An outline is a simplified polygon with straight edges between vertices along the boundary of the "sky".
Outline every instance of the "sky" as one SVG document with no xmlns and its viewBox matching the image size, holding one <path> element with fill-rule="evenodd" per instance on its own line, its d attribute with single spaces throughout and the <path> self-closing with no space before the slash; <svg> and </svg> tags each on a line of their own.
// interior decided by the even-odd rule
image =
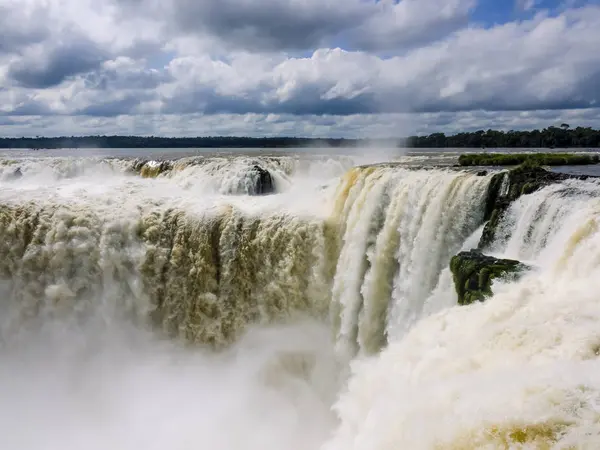
<svg viewBox="0 0 600 450">
<path fill-rule="evenodd" d="M 600 127 L 600 0 L 0 0 L 0 136 L 56 136 L 126 134 L 166 136 L 199 136 L 216 135 L 338 137 L 398 137 L 436 132 L 452 133 L 482 129 L 531 129 L 563 124 Z"/>
</svg>

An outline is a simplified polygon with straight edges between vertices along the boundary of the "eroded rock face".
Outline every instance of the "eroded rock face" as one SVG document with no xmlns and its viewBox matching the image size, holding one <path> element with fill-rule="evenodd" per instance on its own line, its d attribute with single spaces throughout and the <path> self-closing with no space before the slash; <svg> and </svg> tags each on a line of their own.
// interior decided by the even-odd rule
<svg viewBox="0 0 600 450">
<path fill-rule="evenodd" d="M 255 164 L 252 169 L 256 174 L 254 190 L 248 194 L 253 195 L 262 195 L 271 194 L 275 192 L 275 188 L 273 180 L 270 172 Z"/>
<path fill-rule="evenodd" d="M 155 178 L 164 173 L 172 170 L 173 166 L 172 162 L 168 161 L 158 161 L 136 160 L 131 169 L 133 172 L 144 178 Z"/>
<path fill-rule="evenodd" d="M 20 167 L 16 168 L 9 178 L 13 180 L 21 178 L 23 175 L 23 174 Z"/>
<path fill-rule="evenodd" d="M 238 169 L 234 167 L 233 172 L 237 178 L 237 182 L 230 185 L 228 189 L 221 189 L 221 192 L 230 195 L 264 195 L 271 194 L 276 192 L 275 182 L 270 171 L 257 164 L 252 164 Z M 171 176 L 176 175 L 177 170 L 188 167 L 188 165 L 184 165 L 177 167 L 173 161 L 135 160 L 129 170 L 131 172 L 144 178 L 156 178 L 160 176 Z M 219 171 L 225 166 L 214 168 L 210 168 L 208 163 L 205 167 L 209 167 L 205 172 L 199 172 L 197 176 L 211 177 L 217 179 L 221 177 L 231 177 L 231 173 L 228 174 L 226 170 Z M 197 165 L 201 167 L 203 163 L 191 162 L 189 166 Z"/>
<path fill-rule="evenodd" d="M 477 301 L 483 301 L 488 297 L 492 295 L 492 286 L 493 280 L 498 278 L 507 280 L 516 279 L 531 268 L 530 267 L 516 260 L 506 259 L 499 259 L 482 254 L 479 250 L 472 250 L 467 252 L 462 252 L 456 255 L 451 259 L 450 266 L 454 281 L 455 287 L 458 297 L 458 301 L 460 305 L 467 305 Z"/>
<path fill-rule="evenodd" d="M 501 172 L 494 176 L 489 184 L 484 217 L 486 222 L 478 247 L 480 249 L 486 249 L 496 239 L 497 229 L 504 213 L 513 202 L 523 195 L 530 194 L 548 185 L 570 179 L 586 179 L 590 176 L 576 176 L 548 171 L 539 166 L 524 164 L 507 172 Z"/>
</svg>

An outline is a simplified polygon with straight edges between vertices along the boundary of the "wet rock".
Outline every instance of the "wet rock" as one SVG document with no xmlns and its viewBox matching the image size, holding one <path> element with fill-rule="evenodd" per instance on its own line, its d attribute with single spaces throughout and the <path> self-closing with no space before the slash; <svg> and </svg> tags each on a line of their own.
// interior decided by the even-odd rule
<svg viewBox="0 0 600 450">
<path fill-rule="evenodd" d="M 516 153 L 512 152 L 504 153 L 485 153 L 468 153 L 459 155 L 458 163 L 462 166 L 517 166 L 524 163 L 548 166 L 575 165 L 585 165 L 598 164 L 600 160 L 599 156 L 595 154 L 557 153 L 552 152 L 548 153 Z"/>
<path fill-rule="evenodd" d="M 485 255 L 477 250 L 473 250 L 466 252 L 462 252 L 456 255 L 451 259 L 450 266 L 458 298 L 459 305 L 468 305 L 477 301 L 483 301 L 488 297 L 492 295 L 492 284 L 494 279 L 499 279 L 512 280 L 517 279 L 525 272 L 532 268 L 516 260 L 506 259 L 500 259 Z"/>
<path fill-rule="evenodd" d="M 252 195 L 264 195 L 271 194 L 275 192 L 274 183 L 271 175 L 269 171 L 255 164 L 252 168 L 255 176 L 254 178 L 255 182 L 254 186 L 252 190 L 249 194 Z"/>
<path fill-rule="evenodd" d="M 17 167 L 10 176 L 10 179 L 13 180 L 21 178 L 23 175 L 23 174 L 20 167 Z"/>
<path fill-rule="evenodd" d="M 502 172 L 493 176 L 488 188 L 484 217 L 486 222 L 478 247 L 480 249 L 486 249 L 497 238 L 498 226 L 505 212 L 512 203 L 520 197 L 537 191 L 548 185 L 570 179 L 578 179 L 585 180 L 590 176 L 577 176 L 548 171 L 541 167 L 531 164 L 525 164 L 506 172 Z"/>
<path fill-rule="evenodd" d="M 155 178 L 164 173 L 173 169 L 173 165 L 171 161 L 164 161 L 142 160 L 137 160 L 133 162 L 130 170 L 134 173 L 139 175 L 144 178 Z"/>
</svg>

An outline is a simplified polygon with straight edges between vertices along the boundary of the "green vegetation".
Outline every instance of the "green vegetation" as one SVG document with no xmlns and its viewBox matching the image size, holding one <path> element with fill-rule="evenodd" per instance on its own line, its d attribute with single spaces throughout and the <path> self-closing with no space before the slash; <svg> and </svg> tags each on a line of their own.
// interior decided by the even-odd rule
<svg viewBox="0 0 600 450">
<path fill-rule="evenodd" d="M 31 138 L 0 138 L 0 148 L 39 149 L 78 148 L 278 148 L 315 146 L 316 147 L 349 147 L 357 145 L 368 145 L 367 141 L 363 141 L 348 139 L 320 139 L 279 137 L 275 138 L 227 137 L 193 137 L 175 138 L 150 136 L 146 137 L 138 136 L 84 136 L 82 137 L 57 137 L 49 138 L 45 137 Z M 389 145 L 394 146 L 398 143 L 390 141 Z"/>
<path fill-rule="evenodd" d="M 529 267 L 515 260 L 505 259 L 498 259 L 490 256 L 484 255 L 478 251 L 473 250 L 468 252 L 462 252 L 452 258 L 450 264 L 450 268 L 452 273 L 456 291 L 458 296 L 458 301 L 460 305 L 468 305 L 477 301 L 483 301 L 488 297 L 492 295 L 491 287 L 494 279 L 517 279 Z"/>
<path fill-rule="evenodd" d="M 542 154 L 540 158 L 527 158 L 515 168 L 494 174 L 489 183 L 485 205 L 484 216 L 485 225 L 477 249 L 455 255 L 450 262 L 450 269 L 452 273 L 459 304 L 467 305 L 477 301 L 483 301 L 492 294 L 492 281 L 500 278 L 510 280 L 518 279 L 525 271 L 530 270 L 529 266 L 515 260 L 494 258 L 481 253 L 495 241 L 505 241 L 509 236 L 509 231 L 499 226 L 509 206 L 521 196 L 530 194 L 551 184 L 570 179 L 588 179 L 586 175 L 571 175 L 548 171 L 540 166 L 541 161 L 545 161 Z M 534 221 L 539 219 L 532 217 Z"/>
<path fill-rule="evenodd" d="M 587 127 L 570 128 L 569 124 L 563 124 L 559 127 L 551 126 L 542 130 L 524 131 L 501 131 L 491 130 L 460 133 L 448 136 L 443 133 L 435 133 L 425 136 L 413 136 L 405 138 L 363 139 L 279 137 L 262 138 L 240 137 L 187 137 L 179 138 L 148 136 L 106 136 L 14 138 L 0 138 L 0 148 L 23 148 L 27 149 L 58 148 L 259 148 L 312 147 L 365 147 L 373 146 L 423 148 L 594 148 L 600 148 L 600 131 Z"/>
<path fill-rule="evenodd" d="M 478 248 L 483 250 L 490 245 L 494 240 L 507 238 L 507 231 L 498 227 L 505 212 L 511 204 L 521 196 L 530 194 L 548 185 L 568 179 L 586 179 L 590 176 L 582 175 L 577 176 L 548 171 L 538 165 L 535 160 L 526 160 L 524 163 L 508 171 L 501 172 L 494 175 L 488 187 L 484 216 L 485 224 Z M 503 236 L 499 236 L 500 231 L 506 234 Z"/>
<path fill-rule="evenodd" d="M 549 153 L 533 153 L 527 154 L 523 153 L 513 154 L 485 153 L 478 153 L 474 154 L 462 154 L 459 158 L 459 164 L 462 166 L 514 166 L 523 164 L 555 166 L 560 165 L 579 165 L 596 164 L 600 162 L 600 158 L 598 154 Z"/>
<path fill-rule="evenodd" d="M 600 131 L 587 127 L 580 127 L 572 128 L 567 124 L 561 124 L 560 127 L 551 126 L 542 130 L 522 131 L 499 131 L 488 129 L 487 131 L 481 130 L 473 132 L 459 133 L 448 137 L 443 133 L 435 133 L 428 136 L 411 137 L 406 140 L 407 147 L 426 148 L 438 148 L 442 147 L 451 148 L 583 148 L 600 148 Z"/>
</svg>

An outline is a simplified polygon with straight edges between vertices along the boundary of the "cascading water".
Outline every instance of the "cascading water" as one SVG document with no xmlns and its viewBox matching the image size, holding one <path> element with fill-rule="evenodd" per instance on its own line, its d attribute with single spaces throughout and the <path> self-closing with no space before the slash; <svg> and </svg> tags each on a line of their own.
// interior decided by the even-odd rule
<svg viewBox="0 0 600 450">
<path fill-rule="evenodd" d="M 528 448 L 545 449 L 598 448 L 600 440 L 600 332 L 597 326 L 600 308 L 597 296 L 600 280 L 600 234 L 597 229 L 600 216 L 600 185 L 595 182 L 568 181 L 522 197 L 512 205 L 501 224 L 509 238 L 493 245 L 497 255 L 524 258 L 536 268 L 519 281 L 508 284 L 497 283 L 495 296 L 484 303 L 446 309 L 421 321 L 402 339 L 394 341 L 377 357 L 355 363 L 348 388 L 336 405 L 342 423 L 325 449 L 469 449 Z"/>
<path fill-rule="evenodd" d="M 75 311 L 92 308 L 110 308 L 109 314 L 127 314 L 157 322 L 170 334 L 180 336 L 189 341 L 225 345 L 233 341 L 248 323 L 272 321 L 297 310 L 323 318 L 328 311 L 329 273 L 335 257 L 330 249 L 325 211 L 327 198 L 317 189 L 294 202 L 297 192 L 289 188 L 287 195 L 266 197 L 224 196 L 209 189 L 198 192 L 198 186 L 180 185 L 180 172 L 153 180 L 126 175 L 120 170 L 88 176 L 85 171 L 74 177 L 47 177 L 39 185 L 39 178 L 28 176 L 26 168 L 21 178 L 7 182 L 0 196 L 4 204 L 0 207 L 3 260 L 0 264 L 18 324 L 23 316 L 36 316 L 40 309 Z M 5 321 L 4 326 L 13 327 L 13 321 Z"/>
<path fill-rule="evenodd" d="M 492 176 L 445 169 L 415 170 L 396 164 L 351 167 L 352 159 L 334 158 L 211 156 L 158 161 L 105 158 L 20 158 L 0 163 L 0 218 L 0 434 L 6 449 L 259 449 L 347 449 L 596 448 L 600 438 L 600 334 L 596 326 L 600 308 L 595 298 L 600 260 L 600 185 L 593 181 L 564 181 L 519 198 L 506 210 L 488 254 L 518 259 L 535 268 L 517 282 L 494 282 L 494 296 L 483 303 L 458 307 L 448 260 L 459 251 L 478 247 Z M 268 171 L 275 189 L 268 196 L 256 189 L 261 171 Z"/>
<path fill-rule="evenodd" d="M 483 204 L 489 179 L 471 174 L 446 171 L 417 171 L 386 167 L 355 168 L 345 176 L 339 189 L 337 217 L 340 223 L 340 233 L 343 244 L 337 265 L 332 294 L 332 311 L 340 352 L 350 359 L 358 353 L 371 354 L 381 350 L 389 336 L 399 336 L 419 318 L 427 306 L 427 313 L 437 309 L 437 305 L 425 305 L 425 301 L 436 286 L 451 256 L 458 251 L 465 240 L 482 222 Z"/>
</svg>

